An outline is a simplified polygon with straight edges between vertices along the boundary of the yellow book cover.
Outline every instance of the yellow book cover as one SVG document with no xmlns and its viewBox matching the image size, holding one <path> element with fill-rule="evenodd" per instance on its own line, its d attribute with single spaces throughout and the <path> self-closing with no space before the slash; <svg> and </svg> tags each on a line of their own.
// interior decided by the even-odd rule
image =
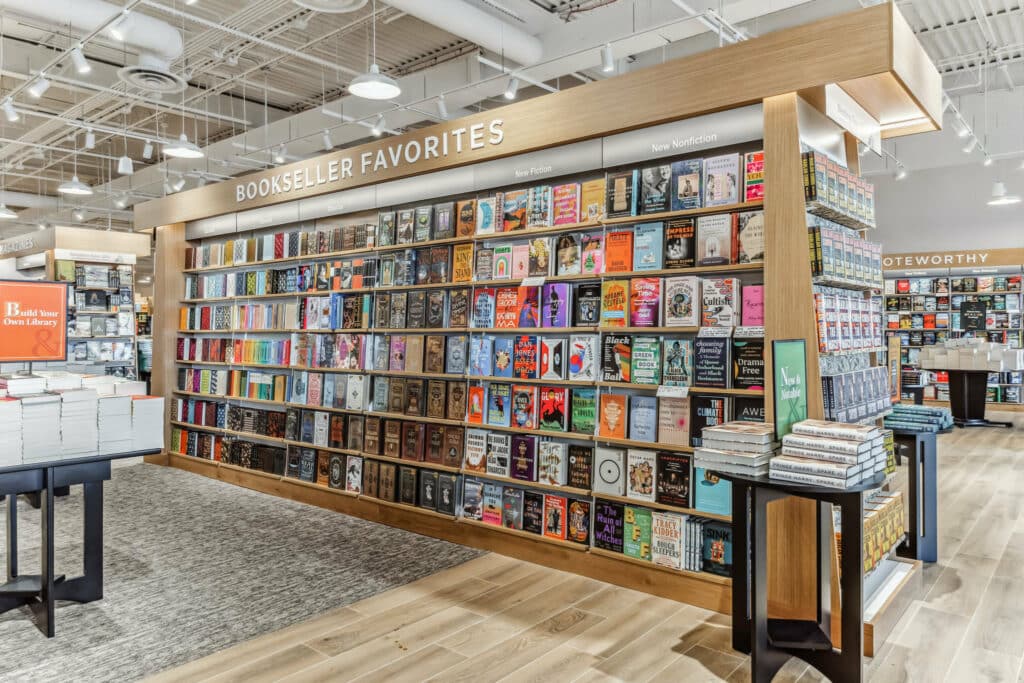
<svg viewBox="0 0 1024 683">
<path fill-rule="evenodd" d="M 233 265 L 234 259 L 234 240 L 225 241 L 223 252 L 223 265 L 230 266 L 228 265 Z"/>
<path fill-rule="evenodd" d="M 461 243 L 455 245 L 453 251 L 453 261 L 452 282 L 471 282 L 473 275 L 473 256 L 474 248 L 473 243 Z"/>
<path fill-rule="evenodd" d="M 605 181 L 604 177 L 584 182 L 580 185 L 580 222 L 597 220 L 603 216 L 605 211 L 606 188 Z"/>
</svg>

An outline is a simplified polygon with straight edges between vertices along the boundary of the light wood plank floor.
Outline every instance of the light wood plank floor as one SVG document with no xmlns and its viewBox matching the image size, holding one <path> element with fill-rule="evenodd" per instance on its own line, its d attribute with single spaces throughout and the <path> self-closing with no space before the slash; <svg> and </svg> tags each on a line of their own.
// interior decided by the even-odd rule
<svg viewBox="0 0 1024 683">
<path fill-rule="evenodd" d="M 538 681 L 749 681 L 749 661 L 732 650 L 728 618 L 708 611 L 491 553 L 452 569 L 253 640 L 158 675 L 151 681 L 346 681 L 373 682 Z M 980 429 L 962 430 L 940 437 L 940 562 L 924 569 L 925 595 L 911 606 L 870 665 L 871 681 L 1024 681 L 1024 475 L 1024 415 L 1003 413 L 999 418 L 1016 420 L 1015 430 Z M 775 680 L 808 682 L 822 680 L 815 671 L 792 659 Z"/>
</svg>

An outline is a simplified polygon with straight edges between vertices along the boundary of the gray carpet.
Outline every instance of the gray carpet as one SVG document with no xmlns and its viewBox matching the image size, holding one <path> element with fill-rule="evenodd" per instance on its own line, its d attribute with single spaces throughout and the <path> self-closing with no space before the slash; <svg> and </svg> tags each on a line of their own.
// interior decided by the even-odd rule
<svg viewBox="0 0 1024 683">
<path fill-rule="evenodd" d="M 105 599 L 90 604 L 58 603 L 55 639 L 47 640 L 33 625 L 25 609 L 0 614 L 0 679 L 22 681 L 129 681 L 181 664 L 472 559 L 479 551 L 252 491 L 174 469 L 148 465 L 114 469 L 113 479 L 105 485 Z M 75 487 L 70 497 L 57 500 L 56 572 L 73 576 L 81 574 L 81 487 Z M 39 512 L 19 502 L 19 529 L 22 573 L 38 573 Z"/>
</svg>

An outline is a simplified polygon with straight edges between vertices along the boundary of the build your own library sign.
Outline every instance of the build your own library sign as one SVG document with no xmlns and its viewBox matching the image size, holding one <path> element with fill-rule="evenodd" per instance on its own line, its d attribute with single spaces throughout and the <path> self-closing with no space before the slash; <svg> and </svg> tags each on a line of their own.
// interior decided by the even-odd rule
<svg viewBox="0 0 1024 683">
<path fill-rule="evenodd" d="M 68 283 L 47 282 L 0 281 L 0 357 L 0 362 L 62 361 L 66 360 L 67 307 Z"/>
</svg>

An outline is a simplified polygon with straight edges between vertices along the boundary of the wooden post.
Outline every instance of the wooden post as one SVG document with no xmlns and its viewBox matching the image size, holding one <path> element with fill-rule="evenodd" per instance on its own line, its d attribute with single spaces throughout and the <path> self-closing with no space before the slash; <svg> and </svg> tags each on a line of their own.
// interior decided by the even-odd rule
<svg viewBox="0 0 1024 683">
<path fill-rule="evenodd" d="M 173 391 L 176 385 L 176 366 L 173 360 L 176 354 L 178 319 L 178 302 L 183 293 L 185 260 L 185 227 L 183 222 L 155 228 L 154 281 L 154 291 L 151 330 L 152 334 L 154 359 L 151 380 L 153 395 L 163 396 L 168 407 L 174 399 Z M 166 464 L 166 455 L 145 457 L 147 462 Z M 164 444 L 170 444 L 170 421 L 166 419 L 164 427 Z"/>
</svg>

